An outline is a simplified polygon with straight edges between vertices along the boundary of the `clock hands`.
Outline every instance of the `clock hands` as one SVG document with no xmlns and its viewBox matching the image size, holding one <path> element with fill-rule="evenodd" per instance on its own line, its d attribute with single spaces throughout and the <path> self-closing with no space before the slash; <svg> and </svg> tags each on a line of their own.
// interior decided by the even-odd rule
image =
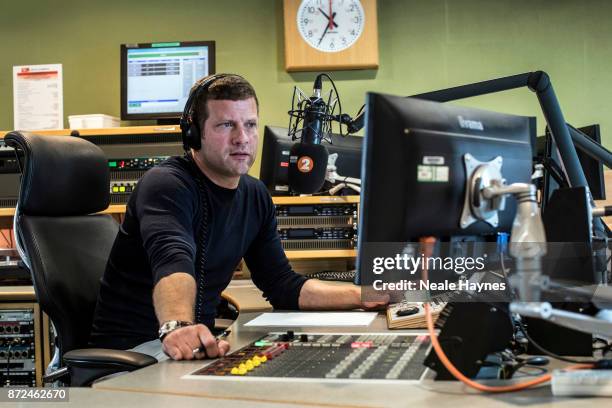
<svg viewBox="0 0 612 408">
<path fill-rule="evenodd" d="M 321 43 L 324 37 L 327 33 L 329 28 L 330 28 L 330 24 L 326 24 L 325 30 L 324 31 L 318 42 L 317 46 L 319 46 Z M 333 14 L 332 12 L 331 19 L 332 19 L 335 17 L 336 13 L 335 11 Z"/>
<path fill-rule="evenodd" d="M 334 27 L 337 28 L 339 28 L 338 27 L 337 23 L 333 20 L 333 15 L 334 17 L 336 13 L 334 11 L 332 18 L 327 14 L 320 8 L 317 9 L 328 19 L 328 22 L 331 21 Z"/>
</svg>

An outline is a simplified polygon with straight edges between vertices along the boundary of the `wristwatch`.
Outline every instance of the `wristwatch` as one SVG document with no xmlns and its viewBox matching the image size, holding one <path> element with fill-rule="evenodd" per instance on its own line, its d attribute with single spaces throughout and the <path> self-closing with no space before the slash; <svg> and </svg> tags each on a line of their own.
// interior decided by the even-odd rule
<svg viewBox="0 0 612 408">
<path fill-rule="evenodd" d="M 184 321 L 172 320 L 163 323 L 160 327 L 158 332 L 160 341 L 161 340 L 162 342 L 164 338 L 173 331 L 180 328 L 193 325 L 193 322 Z"/>
</svg>

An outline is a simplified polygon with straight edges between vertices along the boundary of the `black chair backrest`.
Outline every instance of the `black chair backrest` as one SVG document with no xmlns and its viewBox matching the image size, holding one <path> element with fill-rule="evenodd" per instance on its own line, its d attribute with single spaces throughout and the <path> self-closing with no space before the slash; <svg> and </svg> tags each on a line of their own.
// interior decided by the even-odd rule
<svg viewBox="0 0 612 408">
<path fill-rule="evenodd" d="M 107 209 L 110 200 L 109 185 L 109 172 L 106 157 L 99 147 L 87 141 L 73 136 L 43 136 L 20 132 L 10 132 L 5 137 L 6 144 L 24 152 L 24 158 L 15 229 L 16 238 L 23 250 L 30 267 L 37 297 L 42 309 L 52 320 L 57 332 L 60 355 L 74 349 L 87 347 L 101 277 L 106 267 L 107 260 L 118 231 L 118 224 L 110 215 L 92 214 Z"/>
</svg>

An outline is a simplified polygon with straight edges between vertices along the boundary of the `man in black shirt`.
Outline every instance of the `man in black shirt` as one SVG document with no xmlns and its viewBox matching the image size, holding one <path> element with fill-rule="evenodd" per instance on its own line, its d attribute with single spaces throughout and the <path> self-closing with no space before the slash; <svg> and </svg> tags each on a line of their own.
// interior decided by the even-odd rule
<svg viewBox="0 0 612 408">
<path fill-rule="evenodd" d="M 244 257 L 254 282 L 274 307 L 280 309 L 346 309 L 362 307 L 359 287 L 337 287 L 314 280 L 307 280 L 292 270 L 282 248 L 277 232 L 274 206 L 264 184 L 246 174 L 256 158 L 258 137 L 258 101 L 253 87 L 241 76 L 221 74 L 202 79 L 193 88 L 181 122 L 186 156 L 171 158 L 142 177 L 128 202 L 125 217 L 111 252 L 106 271 L 102 279 L 91 339 L 92 346 L 144 351 L 159 357 L 165 354 L 176 360 L 219 356 L 228 352 L 229 343 L 215 340 L 210 331 L 222 290 L 229 284 L 236 265 Z M 206 352 L 193 352 L 203 345 Z"/>
</svg>

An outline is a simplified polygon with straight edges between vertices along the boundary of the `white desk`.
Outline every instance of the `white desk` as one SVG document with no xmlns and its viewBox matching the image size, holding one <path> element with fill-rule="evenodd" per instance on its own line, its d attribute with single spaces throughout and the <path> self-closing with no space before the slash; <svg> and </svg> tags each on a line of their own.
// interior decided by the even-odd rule
<svg viewBox="0 0 612 408">
<path fill-rule="evenodd" d="M 610 405 L 610 399 L 601 398 L 583 399 L 556 398 L 552 396 L 548 385 L 517 393 L 507 394 L 482 394 L 465 388 L 462 384 L 455 382 L 435 382 L 427 380 L 418 385 L 400 384 L 349 384 L 318 382 L 267 382 L 231 380 L 199 379 L 195 380 L 181 379 L 184 375 L 192 372 L 207 363 L 202 361 L 188 362 L 166 361 L 129 374 L 95 384 L 95 390 L 120 391 L 150 394 L 201 397 L 223 401 L 233 401 L 237 403 L 262 404 L 275 407 L 284 404 L 303 406 L 350 407 L 414 407 L 418 406 L 445 407 L 469 406 L 473 408 L 486 407 L 550 406 L 554 403 L 554 407 L 584 407 L 585 403 L 593 407 Z M 243 314 L 232 328 L 232 332 L 228 338 L 233 350 L 237 350 L 268 331 L 261 328 L 243 327 L 244 323 L 252 319 L 256 314 Z M 274 328 L 273 332 L 285 329 L 307 332 L 375 332 L 386 331 L 386 323 L 382 314 L 368 328 Z"/>
</svg>

